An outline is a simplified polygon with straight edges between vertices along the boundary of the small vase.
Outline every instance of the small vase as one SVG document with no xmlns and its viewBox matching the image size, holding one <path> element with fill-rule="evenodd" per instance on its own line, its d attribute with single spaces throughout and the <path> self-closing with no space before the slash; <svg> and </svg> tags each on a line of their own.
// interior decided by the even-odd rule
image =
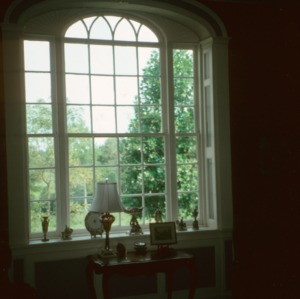
<svg viewBox="0 0 300 299">
<path fill-rule="evenodd" d="M 46 237 L 48 230 L 49 222 L 50 220 L 48 216 L 43 216 L 41 219 L 43 234 L 44 237 L 43 237 L 42 241 L 45 242 L 50 240 Z"/>
</svg>

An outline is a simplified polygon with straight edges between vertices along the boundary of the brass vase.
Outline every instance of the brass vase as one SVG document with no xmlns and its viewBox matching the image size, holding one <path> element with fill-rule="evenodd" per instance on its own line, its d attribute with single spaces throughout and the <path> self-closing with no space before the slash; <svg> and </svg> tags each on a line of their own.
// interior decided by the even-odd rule
<svg viewBox="0 0 300 299">
<path fill-rule="evenodd" d="M 49 241 L 49 240 L 46 236 L 48 231 L 49 223 L 50 220 L 48 216 L 42 216 L 41 221 L 42 225 L 43 235 L 44 236 L 42 240 L 44 242 Z"/>
</svg>

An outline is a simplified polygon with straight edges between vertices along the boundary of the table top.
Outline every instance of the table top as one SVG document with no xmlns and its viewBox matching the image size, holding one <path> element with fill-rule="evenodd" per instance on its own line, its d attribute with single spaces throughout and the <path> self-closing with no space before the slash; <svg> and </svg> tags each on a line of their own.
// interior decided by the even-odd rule
<svg viewBox="0 0 300 299">
<path fill-rule="evenodd" d="M 163 255 L 159 255 L 157 251 L 148 251 L 144 254 L 138 254 L 134 252 L 128 252 L 125 258 L 112 257 L 108 257 L 102 258 L 96 255 L 90 257 L 93 262 L 101 267 L 114 266 L 118 266 L 138 263 L 151 263 L 168 261 L 173 260 L 183 260 L 187 259 L 188 260 L 193 258 L 193 255 L 180 251 L 174 250 L 170 250 L 169 254 Z"/>
</svg>

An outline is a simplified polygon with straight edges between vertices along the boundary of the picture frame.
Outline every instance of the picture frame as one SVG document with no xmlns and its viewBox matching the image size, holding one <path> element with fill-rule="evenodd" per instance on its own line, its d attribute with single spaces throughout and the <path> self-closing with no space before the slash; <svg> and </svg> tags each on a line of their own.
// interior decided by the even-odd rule
<svg viewBox="0 0 300 299">
<path fill-rule="evenodd" d="M 164 245 L 177 244 L 177 238 L 176 227 L 175 222 L 160 222 L 158 223 L 151 223 L 149 224 L 150 232 L 150 241 L 151 245 L 159 245 L 157 246 Z"/>
</svg>

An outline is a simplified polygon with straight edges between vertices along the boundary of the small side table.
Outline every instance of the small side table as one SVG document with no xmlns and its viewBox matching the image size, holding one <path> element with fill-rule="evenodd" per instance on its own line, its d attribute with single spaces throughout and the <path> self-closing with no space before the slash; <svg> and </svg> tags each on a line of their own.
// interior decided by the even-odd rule
<svg viewBox="0 0 300 299">
<path fill-rule="evenodd" d="M 186 267 L 190 273 L 190 286 L 188 299 L 193 299 L 195 295 L 197 271 L 195 257 L 182 251 L 174 251 L 169 256 L 159 257 L 156 252 L 149 251 L 144 255 L 139 255 L 134 252 L 129 252 L 125 259 L 119 259 L 115 257 L 102 259 L 96 256 L 88 256 L 88 264 L 86 268 L 86 273 L 87 281 L 91 296 L 92 299 L 97 299 L 93 281 L 93 273 L 103 275 L 102 286 L 103 295 L 104 299 L 109 299 L 109 277 L 114 274 L 118 274 L 126 276 L 143 275 L 162 273 L 166 275 L 168 299 L 172 299 L 173 279 L 173 274 L 182 267 Z"/>
</svg>

